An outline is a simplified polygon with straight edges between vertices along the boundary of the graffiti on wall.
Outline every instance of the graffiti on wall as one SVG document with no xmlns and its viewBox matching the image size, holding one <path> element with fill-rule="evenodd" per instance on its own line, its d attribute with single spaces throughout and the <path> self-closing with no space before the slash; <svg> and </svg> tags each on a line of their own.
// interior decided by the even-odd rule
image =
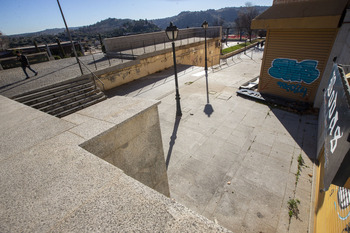
<svg viewBox="0 0 350 233">
<path fill-rule="evenodd" d="M 343 187 L 339 187 L 338 190 L 337 201 L 341 211 L 339 212 L 339 211 L 337 212 L 338 216 L 341 220 L 346 220 L 350 215 L 350 211 L 348 207 L 350 206 L 350 190 Z M 335 203 L 334 201 L 335 207 L 337 209 L 336 201 Z M 344 215 L 342 216 L 341 212 L 343 212 Z"/>
<path fill-rule="evenodd" d="M 308 89 L 300 84 L 295 84 L 289 83 L 278 81 L 277 84 L 280 88 L 284 89 L 288 92 L 292 92 L 296 94 L 302 94 L 302 97 L 305 97 L 307 93 Z"/>
<path fill-rule="evenodd" d="M 291 93 L 300 94 L 305 98 L 309 89 L 301 84 L 310 84 L 319 78 L 320 72 L 317 68 L 318 61 L 314 60 L 305 60 L 298 62 L 297 60 L 284 58 L 277 58 L 272 61 L 272 64 L 267 73 L 272 77 L 276 79 L 280 79 L 283 81 L 278 81 L 277 84 L 279 87 Z"/>
</svg>

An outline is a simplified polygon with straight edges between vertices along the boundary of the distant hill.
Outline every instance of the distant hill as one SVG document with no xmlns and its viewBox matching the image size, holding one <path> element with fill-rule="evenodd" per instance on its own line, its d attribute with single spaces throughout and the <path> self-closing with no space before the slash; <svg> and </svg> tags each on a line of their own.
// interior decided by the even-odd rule
<svg viewBox="0 0 350 233">
<path fill-rule="evenodd" d="M 155 19 L 151 21 L 162 29 L 164 30 L 170 24 L 168 23 L 172 22 L 179 28 L 196 27 L 200 27 L 202 23 L 206 20 L 211 26 L 216 26 L 233 27 L 235 23 L 234 22 L 238 15 L 238 12 L 246 10 L 246 7 L 229 7 L 216 10 L 211 9 L 204 11 L 193 11 L 195 12 L 188 11 L 182 12 L 176 16 L 160 19 Z M 260 14 L 261 13 L 270 7 L 267 6 L 255 6 Z"/>
<path fill-rule="evenodd" d="M 200 27 L 204 20 L 207 20 L 210 26 L 234 27 L 235 23 L 234 22 L 237 17 L 239 12 L 248 9 L 245 7 L 228 7 L 217 10 L 195 11 L 194 12 L 188 11 L 182 12 L 178 15 L 162 19 L 144 20 L 119 19 L 113 18 L 109 18 L 88 26 L 70 28 L 72 39 L 85 42 L 92 43 L 97 40 L 100 34 L 102 38 L 115 37 L 125 35 L 154 32 L 163 30 L 172 22 L 179 28 L 196 27 Z M 7 36 L 10 48 L 33 45 L 34 41 L 39 44 L 56 42 L 56 38 L 58 38 L 62 41 L 68 41 L 69 39 L 65 32 L 65 28 L 57 28 L 53 29 L 49 29 L 38 32 Z M 265 6 L 255 6 L 260 14 L 261 13 L 270 7 Z"/>
<path fill-rule="evenodd" d="M 62 33 L 67 29 L 63 28 L 55 28 L 53 29 L 48 29 L 41 31 L 31 33 L 27 33 L 12 35 L 8 37 L 32 37 L 46 35 L 56 35 L 60 33 Z M 74 30 L 80 28 L 78 27 L 73 27 L 69 29 L 71 29 Z"/>
<path fill-rule="evenodd" d="M 117 19 L 113 18 L 108 18 L 92 25 L 75 28 L 70 28 L 70 32 L 73 40 L 80 41 L 89 42 L 93 43 L 94 41 L 99 40 L 99 33 L 102 38 L 114 37 L 132 34 L 145 33 L 158 31 L 162 31 L 159 27 L 152 23 L 146 20 Z M 65 28 L 61 29 L 52 29 L 46 30 L 39 32 L 16 35 L 6 36 L 9 40 L 9 47 L 12 48 L 34 45 L 34 41 L 38 44 L 51 43 L 55 43 L 57 38 L 62 41 L 68 41 L 69 39 L 65 32 Z"/>
<path fill-rule="evenodd" d="M 130 34 L 146 33 L 149 32 L 162 31 L 158 26 L 147 20 L 141 20 L 122 19 L 108 18 L 97 23 L 89 26 L 80 27 L 78 30 L 74 30 L 74 34 L 78 34 L 93 35 L 100 34 L 104 37 L 121 36 L 121 35 Z"/>
</svg>

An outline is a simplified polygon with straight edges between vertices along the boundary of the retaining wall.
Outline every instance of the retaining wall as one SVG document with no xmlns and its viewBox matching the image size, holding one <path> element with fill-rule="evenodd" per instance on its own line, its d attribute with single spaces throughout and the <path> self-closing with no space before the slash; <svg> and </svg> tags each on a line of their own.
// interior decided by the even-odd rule
<svg viewBox="0 0 350 233">
<path fill-rule="evenodd" d="M 97 82 L 101 89 L 108 90 L 121 85 L 151 74 L 155 73 L 173 66 L 173 60 L 172 49 L 167 49 L 138 56 L 136 60 L 131 61 L 94 72 L 100 79 L 103 83 L 103 88 L 100 82 Z M 177 47 L 176 48 L 176 54 L 177 64 L 191 65 L 204 67 L 205 63 L 205 52 L 204 41 L 194 43 Z M 207 48 L 208 66 L 213 66 L 220 63 L 220 52 L 221 46 L 219 37 L 207 41 Z"/>
</svg>

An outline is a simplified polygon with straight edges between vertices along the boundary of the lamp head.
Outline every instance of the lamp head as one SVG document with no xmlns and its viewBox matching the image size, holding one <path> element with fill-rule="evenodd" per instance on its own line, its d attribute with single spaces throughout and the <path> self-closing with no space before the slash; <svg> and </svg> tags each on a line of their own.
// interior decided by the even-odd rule
<svg viewBox="0 0 350 233">
<path fill-rule="evenodd" d="M 204 21 L 201 26 L 205 29 L 209 28 L 208 27 L 208 22 L 206 21 Z"/>
<path fill-rule="evenodd" d="M 173 41 L 177 39 L 179 30 L 178 29 L 171 21 L 170 24 L 166 29 L 165 31 L 167 36 L 169 40 Z"/>
</svg>

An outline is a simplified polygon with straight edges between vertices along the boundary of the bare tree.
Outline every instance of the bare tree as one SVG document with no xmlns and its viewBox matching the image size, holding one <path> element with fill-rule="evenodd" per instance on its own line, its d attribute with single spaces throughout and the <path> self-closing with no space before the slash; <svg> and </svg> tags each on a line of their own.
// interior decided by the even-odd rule
<svg viewBox="0 0 350 233">
<path fill-rule="evenodd" d="M 235 20 L 235 27 L 240 37 L 240 40 L 242 40 L 243 26 L 243 22 L 242 24 L 243 16 L 241 11 L 240 13 L 239 11 L 238 16 Z"/>
<path fill-rule="evenodd" d="M 7 37 L 0 31 L 0 50 L 2 51 L 8 48 L 9 41 Z"/>
<path fill-rule="evenodd" d="M 252 21 L 259 13 L 256 7 L 252 6 L 253 5 L 249 2 L 247 2 L 244 11 L 239 12 L 238 16 L 240 24 L 240 25 L 248 35 L 250 41 L 251 43 L 251 39 L 253 31 L 251 28 L 251 25 Z M 237 23 L 236 24 L 237 26 Z"/>
<path fill-rule="evenodd" d="M 216 18 L 213 22 L 213 26 L 223 26 L 225 22 L 222 18 L 218 17 L 220 18 Z"/>
</svg>

